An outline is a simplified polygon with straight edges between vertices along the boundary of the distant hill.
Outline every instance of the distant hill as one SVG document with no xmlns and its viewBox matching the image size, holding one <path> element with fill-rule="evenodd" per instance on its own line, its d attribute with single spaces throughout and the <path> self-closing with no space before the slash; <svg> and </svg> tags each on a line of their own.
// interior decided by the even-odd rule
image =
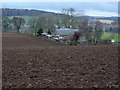
<svg viewBox="0 0 120 90">
<path fill-rule="evenodd" d="M 90 19 L 98 19 L 102 20 L 100 19 L 105 20 L 114 20 L 118 18 L 119 17 L 104 17 L 92 16 L 86 16 Z"/>
<path fill-rule="evenodd" d="M 57 15 L 57 13 L 49 12 L 37 10 L 33 10 L 23 9 L 14 9 L 6 8 L 2 8 L 2 16 L 27 16 L 40 15 L 49 13 L 55 15 Z"/>
<path fill-rule="evenodd" d="M 29 16 L 38 15 L 47 14 L 60 15 L 60 13 L 49 12 L 40 10 L 36 10 L 32 9 L 31 10 L 27 9 L 14 9 L 6 8 L 2 8 L 2 16 Z M 109 20 L 113 20 L 118 18 L 116 17 L 104 17 L 90 16 L 84 16 L 90 19 L 96 19 Z"/>
</svg>

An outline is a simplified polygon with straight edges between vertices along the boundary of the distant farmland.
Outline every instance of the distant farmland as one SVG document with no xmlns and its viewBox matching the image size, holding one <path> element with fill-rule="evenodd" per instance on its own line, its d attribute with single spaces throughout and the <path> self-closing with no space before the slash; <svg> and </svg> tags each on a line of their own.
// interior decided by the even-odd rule
<svg viewBox="0 0 120 90">
<path fill-rule="evenodd" d="M 99 20 L 100 22 L 110 24 L 115 21 L 111 20 Z"/>
</svg>

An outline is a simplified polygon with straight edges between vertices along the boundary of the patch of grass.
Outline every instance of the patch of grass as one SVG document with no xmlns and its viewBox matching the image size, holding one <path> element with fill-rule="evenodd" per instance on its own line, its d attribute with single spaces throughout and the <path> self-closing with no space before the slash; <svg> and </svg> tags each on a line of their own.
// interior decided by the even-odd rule
<svg viewBox="0 0 120 90">
<path fill-rule="evenodd" d="M 104 33 L 103 35 L 102 33 L 101 39 L 104 39 L 102 40 L 107 39 L 113 39 L 118 42 L 120 42 L 120 34 L 116 33 Z"/>
</svg>

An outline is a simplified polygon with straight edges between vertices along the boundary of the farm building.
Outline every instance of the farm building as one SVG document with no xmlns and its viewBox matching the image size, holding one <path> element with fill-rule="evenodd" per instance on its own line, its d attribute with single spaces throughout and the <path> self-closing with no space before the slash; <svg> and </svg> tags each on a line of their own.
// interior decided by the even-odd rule
<svg viewBox="0 0 120 90">
<path fill-rule="evenodd" d="M 56 30 L 56 34 L 63 36 L 73 35 L 74 33 L 74 32 L 78 31 L 78 29 L 74 29 L 66 28 L 61 28 Z"/>
<path fill-rule="evenodd" d="M 74 33 L 74 32 L 78 32 L 80 30 L 76 29 L 65 28 L 61 28 L 56 30 L 56 34 L 65 38 L 66 38 L 67 41 L 70 41 Z M 83 36 L 81 36 L 78 41 L 79 42 L 87 41 L 85 40 L 87 39 Z"/>
</svg>

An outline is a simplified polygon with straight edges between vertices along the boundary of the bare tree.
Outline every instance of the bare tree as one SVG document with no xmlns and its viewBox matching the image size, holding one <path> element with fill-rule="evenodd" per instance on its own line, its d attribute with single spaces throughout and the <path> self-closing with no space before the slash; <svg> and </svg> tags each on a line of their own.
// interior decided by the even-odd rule
<svg viewBox="0 0 120 90">
<path fill-rule="evenodd" d="M 88 19 L 86 18 L 81 18 L 80 21 L 80 23 L 78 27 L 79 28 L 79 32 L 83 34 L 80 34 L 85 37 L 88 42 L 89 37 L 89 33 L 88 28 L 89 28 L 88 23 Z"/>
<path fill-rule="evenodd" d="M 36 22 L 38 18 L 38 16 L 31 16 L 28 22 L 28 23 L 30 26 L 30 28 L 35 28 Z"/>
<path fill-rule="evenodd" d="M 73 26 L 74 23 L 75 25 L 75 17 L 73 17 L 76 11 L 74 10 L 76 9 L 70 8 L 68 9 L 62 9 L 62 15 L 63 13 L 62 18 L 62 22 L 64 26 L 68 28 L 68 27 Z"/>
<path fill-rule="evenodd" d="M 36 28 L 37 30 L 36 25 L 36 23 L 38 19 L 38 16 L 34 16 L 36 15 L 32 16 L 31 16 L 28 22 L 28 23 L 30 26 L 31 34 L 34 33 L 36 33 Z"/>
<path fill-rule="evenodd" d="M 70 16 L 73 16 L 76 11 L 74 10 L 76 9 L 70 8 L 68 10 Z"/>
<path fill-rule="evenodd" d="M 41 29 L 39 28 L 43 29 L 43 32 L 48 32 L 49 29 L 51 33 L 52 32 L 55 32 L 55 25 L 54 27 L 55 23 L 55 20 L 53 15 L 49 14 L 45 14 L 40 16 L 39 17 L 36 23 L 36 25 L 37 29 Z"/>
<path fill-rule="evenodd" d="M 64 14 L 68 15 L 69 13 L 68 14 L 68 9 L 62 9 L 62 14 Z"/>
<path fill-rule="evenodd" d="M 73 16 L 75 12 L 76 12 L 74 8 L 70 8 L 68 9 L 62 9 L 62 14 L 64 14 L 68 15 Z"/>
<path fill-rule="evenodd" d="M 94 29 L 95 27 L 95 34 L 94 35 L 97 40 L 99 40 L 102 34 L 103 30 L 103 25 L 100 21 L 96 21 L 95 24 Z"/>
</svg>

